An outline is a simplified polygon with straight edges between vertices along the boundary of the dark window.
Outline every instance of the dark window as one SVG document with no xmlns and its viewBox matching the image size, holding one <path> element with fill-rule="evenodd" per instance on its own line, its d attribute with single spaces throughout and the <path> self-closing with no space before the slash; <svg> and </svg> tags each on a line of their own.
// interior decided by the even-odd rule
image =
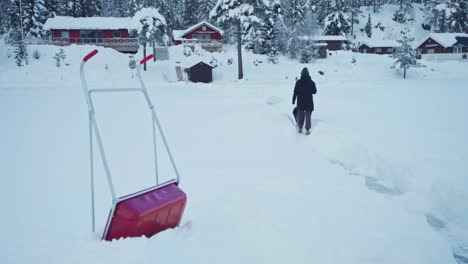
<svg viewBox="0 0 468 264">
<path fill-rule="evenodd" d="M 206 40 L 210 40 L 211 38 L 210 34 L 199 34 L 195 33 L 192 35 L 193 39 Z"/>
<path fill-rule="evenodd" d="M 103 41 L 103 35 L 102 31 L 87 31 L 83 30 L 81 31 L 80 32 L 80 38 L 82 43 L 102 43 Z"/>
<path fill-rule="evenodd" d="M 114 31 L 113 34 L 113 38 L 121 38 L 121 32 L 119 31 Z"/>
</svg>

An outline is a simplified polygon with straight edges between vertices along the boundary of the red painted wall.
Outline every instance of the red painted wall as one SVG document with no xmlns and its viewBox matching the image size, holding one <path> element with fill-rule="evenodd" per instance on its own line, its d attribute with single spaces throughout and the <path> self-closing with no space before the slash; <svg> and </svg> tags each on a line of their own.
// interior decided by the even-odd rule
<svg viewBox="0 0 468 264">
<path fill-rule="evenodd" d="M 208 26 L 206 26 L 206 30 L 204 32 L 202 29 L 203 26 L 199 26 L 201 27 L 197 28 L 191 32 L 183 36 L 183 38 L 192 39 L 194 33 L 196 34 L 200 33 L 201 34 L 209 34 L 211 40 L 216 40 L 221 41 L 222 39 L 222 35 L 214 30 Z M 177 45 L 177 42 L 176 43 Z"/>
<path fill-rule="evenodd" d="M 371 48 L 364 44 L 362 44 L 359 48 L 359 52 L 363 53 L 363 50 L 366 49 L 368 54 L 377 54 L 381 55 L 390 54 L 394 53 L 395 49 L 394 47 L 391 53 L 390 51 L 389 53 L 388 48 L 391 48 L 389 47 L 383 47 L 379 48 L 382 50 L 379 52 L 377 52 L 376 48 Z"/>
<path fill-rule="evenodd" d="M 427 54 L 427 50 L 430 49 L 434 49 L 434 53 L 449 53 L 453 52 L 453 48 L 450 52 L 448 50 L 438 43 L 431 38 L 428 38 L 425 42 L 418 47 L 418 49 L 421 49 L 421 54 Z M 429 46 L 429 47 L 427 46 L 428 44 Z M 430 45 L 435 45 L 433 46 Z"/>
</svg>

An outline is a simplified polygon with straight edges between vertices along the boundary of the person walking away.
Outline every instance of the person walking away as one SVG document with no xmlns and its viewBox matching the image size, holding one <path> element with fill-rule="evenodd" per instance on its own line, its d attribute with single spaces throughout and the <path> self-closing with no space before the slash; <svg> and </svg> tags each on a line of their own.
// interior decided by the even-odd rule
<svg viewBox="0 0 468 264">
<path fill-rule="evenodd" d="M 292 102 L 293 106 L 295 104 L 297 98 L 297 108 L 298 112 L 296 121 L 299 133 L 303 133 L 304 121 L 305 123 L 306 135 L 310 135 L 311 123 L 311 116 L 314 109 L 313 95 L 317 92 L 316 86 L 314 82 L 311 78 L 309 72 L 307 68 L 303 68 L 300 79 L 296 81 Z"/>
</svg>

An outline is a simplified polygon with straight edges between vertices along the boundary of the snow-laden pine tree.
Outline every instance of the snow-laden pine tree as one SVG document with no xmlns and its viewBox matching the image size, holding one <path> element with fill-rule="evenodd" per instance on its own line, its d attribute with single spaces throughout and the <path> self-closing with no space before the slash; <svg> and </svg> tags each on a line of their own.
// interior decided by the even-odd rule
<svg viewBox="0 0 468 264">
<path fill-rule="evenodd" d="M 101 15 L 102 11 L 102 7 L 103 5 L 102 0 L 69 0 L 68 2 L 67 11 L 67 15 L 70 15 L 76 17 L 90 17 L 97 16 Z"/>
<path fill-rule="evenodd" d="M 325 28 L 323 34 L 326 35 L 345 35 L 349 33 L 350 27 L 348 22 L 348 18 L 345 12 L 344 0 L 334 0 L 332 7 L 332 11 L 325 19 L 325 25 L 324 23 Z"/>
<path fill-rule="evenodd" d="M 364 29 L 365 32 L 368 37 L 371 38 L 372 34 L 372 25 L 371 16 L 369 12 L 368 16 L 368 20 Z"/>
<path fill-rule="evenodd" d="M 3 12 L 0 12 L 0 35 L 7 33 L 11 26 L 9 20 L 10 20 L 9 13 L 8 9 L 9 10 L 11 9 L 12 3 L 11 1 L 0 1 L 0 10 L 3 10 Z"/>
<path fill-rule="evenodd" d="M 25 16 L 23 24 L 24 29 L 27 34 L 34 37 L 40 37 L 45 35 L 45 31 L 43 30 L 43 26 L 47 18 L 47 12 L 45 6 L 44 0 L 23 0 L 25 11 L 24 9 Z"/>
<path fill-rule="evenodd" d="M 46 16 L 47 18 L 57 16 L 57 15 L 60 16 L 68 15 L 67 12 L 67 3 L 63 1 L 59 0 L 44 0 L 44 4 L 46 11 Z"/>
<path fill-rule="evenodd" d="M 238 61 L 238 79 L 243 79 L 242 54 L 242 32 L 248 30 L 252 28 L 252 23 L 260 23 L 260 19 L 254 15 L 254 9 L 253 5 L 246 3 L 241 0 L 218 0 L 218 1 L 210 13 L 210 18 L 220 24 L 227 24 L 236 27 L 237 31 L 237 39 Z"/>
<path fill-rule="evenodd" d="M 399 23 L 406 23 L 406 21 L 413 19 L 414 15 L 413 7 L 411 1 L 412 0 L 399 0 L 399 9 L 396 10 L 393 16 L 393 20 Z"/>
<path fill-rule="evenodd" d="M 15 56 L 15 61 L 18 67 L 23 66 L 28 63 L 28 54 L 27 47 L 24 42 L 25 32 L 24 33 L 21 17 L 24 16 L 24 12 L 20 1 L 16 0 L 10 0 L 11 4 L 6 7 L 8 7 L 7 12 L 9 16 L 9 24 L 10 26 L 8 34 L 9 43 L 16 47 L 14 52 Z"/>
<path fill-rule="evenodd" d="M 414 39 L 408 36 L 409 29 L 405 28 L 401 33 L 402 35 L 400 40 L 398 40 L 400 46 L 396 48 L 396 52 L 391 55 L 395 59 L 394 64 L 391 68 L 403 69 L 403 78 L 406 78 L 406 71 L 411 68 L 417 67 L 421 67 L 421 64 L 417 60 L 416 55 L 417 55 L 416 51 L 412 46 Z"/>
<path fill-rule="evenodd" d="M 468 32 L 468 0 L 452 0 L 451 3 L 452 12 L 451 12 L 449 17 L 448 18 L 448 28 L 450 32 L 457 32 L 455 33 L 462 32 Z"/>
<path fill-rule="evenodd" d="M 139 10 L 132 19 L 138 22 L 138 28 L 139 42 L 143 47 L 143 56 L 146 57 L 147 45 L 151 43 L 154 50 L 155 44 L 164 46 L 168 45 L 169 39 L 167 32 L 167 24 L 165 19 L 159 12 L 156 8 L 151 7 L 147 7 Z M 144 65 L 144 69 L 146 72 L 146 62 Z"/>
<path fill-rule="evenodd" d="M 432 28 L 435 32 L 444 33 L 450 31 L 450 22 L 452 14 L 455 10 L 452 4 L 452 0 L 429 0 L 427 7 L 426 7 L 428 23 L 432 26 Z"/>
<path fill-rule="evenodd" d="M 198 3 L 196 14 L 196 15 L 201 22 L 202 20 L 210 22 L 211 20 L 209 16 L 210 11 L 212 10 L 215 4 L 215 0 L 199 0 Z"/>
<path fill-rule="evenodd" d="M 137 1 L 139 0 L 123 0 L 121 12 L 123 17 L 133 17 L 136 13 L 141 7 L 139 2 Z"/>
<path fill-rule="evenodd" d="M 305 1 L 303 0 L 291 0 L 290 3 L 291 6 L 289 10 L 290 10 L 290 14 L 288 16 L 288 21 L 291 26 L 296 27 L 300 27 L 304 25 L 304 11 L 306 7 L 305 6 Z"/>
<path fill-rule="evenodd" d="M 359 22 L 359 16 L 360 16 L 362 12 L 360 8 L 361 6 L 361 1 L 359 0 L 349 0 L 349 9 L 351 28 L 350 27 L 351 33 L 351 34 L 354 38 L 354 30 L 355 24 L 358 24 Z"/>
<path fill-rule="evenodd" d="M 184 0 L 183 3 L 183 15 L 182 19 L 184 27 L 188 27 L 196 24 L 201 21 L 199 17 L 198 16 L 198 6 L 199 4 L 197 0 Z"/>
<path fill-rule="evenodd" d="M 277 26 L 277 23 L 281 23 L 281 4 L 279 0 L 271 1 L 267 11 L 265 20 L 262 24 L 258 38 L 255 52 L 259 54 L 268 54 L 270 62 L 276 63 L 278 54 L 279 46 L 279 33 L 278 31 L 280 27 Z"/>
<path fill-rule="evenodd" d="M 326 19 L 331 12 L 333 11 L 332 4 L 332 0 L 317 0 L 317 5 L 316 3 L 317 9 L 316 7 L 317 13 L 318 24 L 323 25 L 326 23 Z"/>
</svg>

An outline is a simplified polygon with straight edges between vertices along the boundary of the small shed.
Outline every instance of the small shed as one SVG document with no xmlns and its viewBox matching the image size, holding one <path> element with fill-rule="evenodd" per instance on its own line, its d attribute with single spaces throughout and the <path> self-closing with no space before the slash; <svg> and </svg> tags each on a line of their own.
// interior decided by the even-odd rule
<svg viewBox="0 0 468 264">
<path fill-rule="evenodd" d="M 188 75 L 188 79 L 192 82 L 198 82 L 209 83 L 213 81 L 213 76 L 212 71 L 214 67 L 207 63 L 202 61 L 198 61 L 185 69 Z"/>
</svg>

